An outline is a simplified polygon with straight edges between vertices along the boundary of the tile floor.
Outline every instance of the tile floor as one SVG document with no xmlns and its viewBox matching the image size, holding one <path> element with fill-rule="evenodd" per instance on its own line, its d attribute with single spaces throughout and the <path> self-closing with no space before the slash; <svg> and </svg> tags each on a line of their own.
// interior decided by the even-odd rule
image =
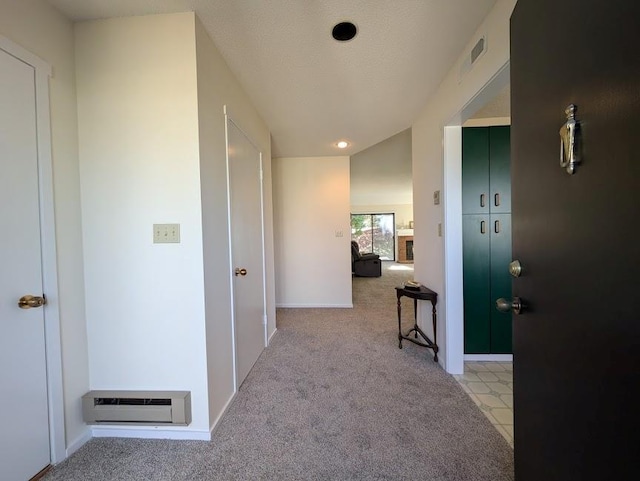
<svg viewBox="0 0 640 481">
<path fill-rule="evenodd" d="M 474 402 L 513 448 L 514 443 L 513 434 L 513 370 L 511 362 L 465 362 L 464 374 L 454 376 Z"/>
</svg>

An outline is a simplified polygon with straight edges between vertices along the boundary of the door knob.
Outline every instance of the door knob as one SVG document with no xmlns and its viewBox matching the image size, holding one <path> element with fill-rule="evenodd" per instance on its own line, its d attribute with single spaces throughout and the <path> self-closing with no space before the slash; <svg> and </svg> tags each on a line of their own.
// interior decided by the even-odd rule
<svg viewBox="0 0 640 481">
<path fill-rule="evenodd" d="M 247 272 L 248 271 L 244 268 L 236 268 L 235 271 L 235 276 L 246 276 Z"/>
<path fill-rule="evenodd" d="M 23 309 L 28 309 L 33 308 L 40 307 L 46 304 L 46 300 L 44 296 L 43 297 L 30 295 L 25 295 L 19 299 L 18 306 Z"/>
<path fill-rule="evenodd" d="M 519 297 L 515 297 L 510 301 L 504 298 L 500 298 L 496 300 L 496 309 L 501 312 L 508 312 L 512 311 L 513 313 L 517 315 L 521 314 L 524 306 L 521 299 Z"/>
<path fill-rule="evenodd" d="M 519 260 L 513 260 L 509 265 L 509 272 L 512 276 L 516 278 L 521 276 L 522 270 L 522 266 Z"/>
</svg>

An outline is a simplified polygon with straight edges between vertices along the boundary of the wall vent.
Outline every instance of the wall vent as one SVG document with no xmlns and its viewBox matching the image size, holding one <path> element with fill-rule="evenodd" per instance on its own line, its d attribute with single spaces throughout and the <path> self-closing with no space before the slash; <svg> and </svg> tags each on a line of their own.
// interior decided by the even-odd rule
<svg viewBox="0 0 640 481">
<path fill-rule="evenodd" d="M 460 68 L 459 81 L 470 71 L 472 67 L 482 55 L 486 52 L 487 48 L 486 35 L 483 35 L 475 44 L 468 55 L 467 55 Z"/>
<path fill-rule="evenodd" d="M 471 51 L 471 64 L 473 65 L 475 62 L 481 55 L 484 51 L 485 41 L 484 37 L 481 37 Z"/>
<path fill-rule="evenodd" d="M 189 391 L 90 391 L 82 397 L 83 413 L 83 419 L 88 424 L 116 424 L 171 425 L 187 425 L 191 423 L 191 397 Z"/>
</svg>

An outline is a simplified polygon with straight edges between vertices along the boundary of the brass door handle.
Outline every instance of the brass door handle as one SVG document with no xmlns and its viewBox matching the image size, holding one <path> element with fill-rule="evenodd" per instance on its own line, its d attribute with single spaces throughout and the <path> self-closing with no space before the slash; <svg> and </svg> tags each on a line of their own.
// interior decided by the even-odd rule
<svg viewBox="0 0 640 481">
<path fill-rule="evenodd" d="M 247 274 L 247 270 L 244 268 L 236 268 L 235 271 L 235 276 L 239 276 L 238 275 L 242 276 L 246 276 Z"/>
<path fill-rule="evenodd" d="M 24 295 L 26 296 L 21 297 L 18 302 L 18 306 L 23 309 L 28 309 L 32 308 L 41 307 L 46 304 L 46 299 L 43 295 L 42 297 L 38 296 L 28 295 Z"/>
</svg>

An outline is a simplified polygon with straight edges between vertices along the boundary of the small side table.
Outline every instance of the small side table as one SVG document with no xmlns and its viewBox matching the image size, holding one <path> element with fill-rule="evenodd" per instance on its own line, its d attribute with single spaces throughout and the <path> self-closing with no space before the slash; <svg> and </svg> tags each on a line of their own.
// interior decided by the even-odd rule
<svg viewBox="0 0 640 481">
<path fill-rule="evenodd" d="M 436 342 L 437 338 L 437 332 L 436 328 L 437 320 L 436 313 L 437 293 L 423 286 L 417 290 L 407 289 L 403 286 L 395 287 L 397 294 L 398 334 L 399 348 L 402 349 L 402 339 L 407 340 L 416 344 L 433 350 L 434 354 L 434 362 L 438 361 L 438 353 L 439 349 Z M 417 300 L 423 300 L 430 301 L 432 305 L 432 317 L 434 337 L 433 341 L 421 330 L 417 323 Z M 401 319 L 401 298 L 404 296 L 414 299 L 414 326 L 405 334 L 402 333 Z M 424 342 L 418 339 L 419 334 Z M 409 336 L 413 333 L 413 337 Z"/>
</svg>

